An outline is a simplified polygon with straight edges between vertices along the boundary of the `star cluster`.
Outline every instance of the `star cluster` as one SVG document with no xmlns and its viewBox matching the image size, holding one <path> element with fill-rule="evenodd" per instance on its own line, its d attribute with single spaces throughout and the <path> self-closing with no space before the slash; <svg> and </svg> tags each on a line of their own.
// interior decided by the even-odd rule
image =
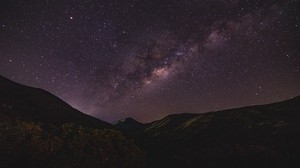
<svg viewBox="0 0 300 168">
<path fill-rule="evenodd" d="M 300 6 L 299 0 L 173 0 L 162 1 L 158 0 L 126 0 L 122 1 L 110 0 L 95 1 L 91 0 L 78 1 L 72 0 L 49 0 L 33 2 L 22 0 L 0 1 L 0 74 L 13 80 L 24 84 L 45 89 L 56 95 L 78 109 L 88 114 L 110 122 L 126 117 L 133 117 L 145 123 L 162 117 L 169 114 L 186 112 L 197 113 L 250 105 L 267 103 L 289 98 L 300 94 L 300 34 L 299 30 L 300 18 L 299 12 Z"/>
</svg>

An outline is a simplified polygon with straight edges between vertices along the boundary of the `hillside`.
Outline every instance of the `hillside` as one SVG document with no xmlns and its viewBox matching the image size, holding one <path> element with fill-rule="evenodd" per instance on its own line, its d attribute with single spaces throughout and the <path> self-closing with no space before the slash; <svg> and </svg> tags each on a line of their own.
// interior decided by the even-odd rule
<svg viewBox="0 0 300 168">
<path fill-rule="evenodd" d="M 296 97 L 282 102 L 265 105 L 246 107 L 202 114 L 178 114 L 170 115 L 160 120 L 150 123 L 141 131 L 135 136 L 138 142 L 142 142 L 141 146 L 147 151 L 147 167 L 224 167 L 281 167 L 292 166 L 293 164 L 300 165 L 297 158 L 300 154 L 300 97 Z M 141 133 L 143 137 L 141 141 Z"/>
<path fill-rule="evenodd" d="M 112 125 L 100 120 L 87 115 L 75 109 L 52 94 L 44 90 L 30 87 L 18 84 L 5 78 L 1 76 L 0 77 L 0 120 L 14 118 L 19 118 L 23 120 L 40 122 L 45 123 L 58 124 L 62 124 L 68 122 L 103 128 L 112 128 Z"/>
<path fill-rule="evenodd" d="M 100 120 L 84 114 L 73 108 L 55 96 L 43 90 L 18 84 L 0 76 L 0 157 L 1 167 L 98 167 L 113 168 L 117 167 L 134 168 L 146 167 L 150 168 L 159 167 L 189 168 L 208 167 L 288 167 L 299 166 L 298 156 L 300 155 L 300 96 L 281 102 L 264 105 L 245 107 L 201 114 L 174 114 L 153 122 L 145 124 L 139 122 L 131 118 L 127 118 L 117 122 L 113 126 Z M 129 139 L 133 138 L 135 142 Z"/>
<path fill-rule="evenodd" d="M 43 90 L 21 85 L 4 78 L 0 76 L 0 167 L 96 167 L 112 168 L 121 167 L 130 168 L 134 167 L 139 168 L 144 166 L 143 153 L 136 145 L 113 126 L 103 121 L 84 114 L 73 108 L 55 96 Z"/>
</svg>

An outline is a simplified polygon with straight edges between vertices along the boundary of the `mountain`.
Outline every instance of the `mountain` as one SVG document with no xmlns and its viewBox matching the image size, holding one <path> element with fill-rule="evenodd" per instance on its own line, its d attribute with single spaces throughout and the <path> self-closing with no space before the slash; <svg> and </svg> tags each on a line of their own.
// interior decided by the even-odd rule
<svg viewBox="0 0 300 168">
<path fill-rule="evenodd" d="M 132 118 L 126 118 L 122 120 L 120 120 L 114 123 L 114 127 L 115 126 L 121 130 L 126 131 L 130 131 L 143 128 L 145 124 L 141 123 L 137 121 Z"/>
<path fill-rule="evenodd" d="M 117 121 L 114 124 L 114 126 L 123 132 L 127 137 L 132 138 L 135 140 L 135 144 L 137 144 L 140 148 L 144 150 L 144 145 L 147 138 L 147 136 L 144 132 L 144 129 L 147 128 L 148 124 L 141 123 L 137 121 L 132 118 L 125 118 L 125 119 Z"/>
<path fill-rule="evenodd" d="M 120 167 L 129 168 L 141 168 L 144 164 L 144 155 L 140 148 L 131 140 L 127 138 L 118 130 L 113 126 L 105 122 L 82 113 L 69 105 L 50 93 L 43 90 L 18 84 L 5 78 L 0 76 L 0 167 L 6 168 L 17 167 L 78 167 L 88 167 L 95 168 L 99 167 L 112 168 Z"/>
<path fill-rule="evenodd" d="M 141 148 L 144 148 L 147 153 L 147 167 L 186 167 L 190 168 L 203 167 L 293 167 L 293 165 L 300 165 L 298 157 L 300 154 L 300 96 L 288 100 L 265 105 L 254 106 L 239 108 L 201 114 L 176 114 L 170 115 L 160 120 L 144 125 L 143 129 L 136 135 L 132 134 L 132 137 L 137 139 Z M 125 131 L 130 132 L 130 130 Z"/>
<path fill-rule="evenodd" d="M 74 123 L 103 128 L 112 128 L 113 126 L 105 122 L 87 115 L 73 108 L 69 105 L 57 97 L 50 93 L 44 90 L 30 87 L 18 84 L 5 78 L 0 75 L 0 112 L 1 120 L 14 118 L 18 118 L 29 121 L 33 121 L 45 123 L 57 124 L 68 123 L 66 122 Z"/>
<path fill-rule="evenodd" d="M 132 168 L 142 168 L 146 164 L 147 168 L 161 167 L 184 168 L 194 168 L 203 167 L 207 168 L 226 167 L 299 167 L 300 163 L 298 156 L 300 156 L 300 96 L 285 101 L 264 105 L 245 107 L 201 114 L 175 114 L 167 116 L 163 119 L 144 124 L 130 118 L 116 122 L 114 126 L 80 112 L 47 91 L 18 84 L 0 76 L 0 167 L 98 167 L 113 168 L 117 167 Z"/>
</svg>

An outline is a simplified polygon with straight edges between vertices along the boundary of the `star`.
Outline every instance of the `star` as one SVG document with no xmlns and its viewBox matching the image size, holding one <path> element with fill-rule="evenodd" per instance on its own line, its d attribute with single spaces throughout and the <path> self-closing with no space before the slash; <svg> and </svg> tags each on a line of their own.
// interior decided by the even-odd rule
<svg viewBox="0 0 300 168">
<path fill-rule="evenodd" d="M 21 0 L 16 3 L 9 1 L 4 2 L 5 10 L 0 10 L 1 19 L 0 58 L 0 74 L 21 83 L 46 90 L 54 94 L 82 112 L 109 122 L 128 117 L 133 117 L 144 122 L 150 122 L 164 115 L 187 112 L 196 113 L 232 108 L 254 104 L 263 104 L 278 101 L 299 95 L 300 91 L 299 48 L 296 44 L 300 37 L 297 1 L 290 0 L 284 1 L 254 0 L 243 3 L 236 1 L 218 1 L 218 3 L 207 3 L 207 1 L 164 1 L 154 0 L 150 2 L 142 1 L 123 2 L 99 1 L 76 2 L 56 1 L 44 1 L 40 3 L 26 2 Z"/>
</svg>

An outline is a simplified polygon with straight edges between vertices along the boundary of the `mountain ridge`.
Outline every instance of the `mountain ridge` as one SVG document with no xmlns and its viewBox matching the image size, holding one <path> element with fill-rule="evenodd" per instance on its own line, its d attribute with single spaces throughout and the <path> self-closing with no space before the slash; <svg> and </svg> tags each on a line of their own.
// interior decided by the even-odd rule
<svg viewBox="0 0 300 168">
<path fill-rule="evenodd" d="M 202 167 L 282 167 L 286 166 L 299 165 L 297 157 L 300 153 L 300 95 L 293 98 L 273 103 L 222 110 L 220 111 L 197 114 L 186 113 L 169 115 L 163 118 L 144 125 L 142 129 L 124 130 L 127 134 L 134 138 L 139 145 L 147 151 L 147 167 L 187 167 L 191 168 Z"/>
<path fill-rule="evenodd" d="M 127 119 L 131 119 L 134 120 L 139 123 L 147 125 L 147 124 L 151 124 L 151 123 L 159 121 L 167 117 L 171 117 L 181 115 L 198 115 L 210 113 L 221 112 L 225 112 L 229 110 L 238 110 L 251 107 L 256 107 L 268 105 L 277 105 L 275 104 L 279 103 L 283 104 L 281 103 L 287 102 L 289 103 L 294 100 L 297 101 L 300 99 L 300 95 L 289 98 L 273 102 L 260 104 L 254 105 L 249 105 L 238 107 L 236 107 L 225 109 L 214 111 L 209 111 L 198 113 L 184 113 L 186 112 L 170 114 L 163 117 L 159 119 L 156 119 L 152 121 L 146 122 L 141 122 L 137 120 L 130 117 L 123 118 L 119 120 L 117 120 L 111 123 L 112 124 L 114 125 L 121 121 L 123 121 Z"/>
<path fill-rule="evenodd" d="M 19 84 L 0 76 L 0 160 L 9 165 L 19 163 L 15 161 L 14 156 L 17 156 L 21 164 L 30 165 L 43 165 L 45 161 L 49 164 L 43 166 L 54 167 L 59 165 L 76 166 L 77 162 L 73 162 L 74 158 L 92 158 L 80 162 L 81 167 L 89 163 L 92 168 L 107 165 L 106 157 L 113 150 L 115 154 L 110 156 L 109 164 L 113 166 L 128 164 L 124 167 L 143 167 L 143 153 L 146 153 L 146 168 L 160 167 L 187 168 L 205 167 L 209 168 L 222 167 L 285 167 L 295 165 L 300 165 L 298 157 L 300 153 L 300 96 L 286 100 L 268 104 L 249 106 L 197 114 L 189 113 L 173 114 L 149 123 L 141 123 L 132 118 L 128 118 L 114 123 L 114 126 L 105 122 L 82 113 L 47 91 Z M 21 146 L 26 145 L 25 151 Z M 77 151 L 81 155 L 74 155 Z M 129 139 L 134 138 L 135 143 Z M 51 155 L 53 160 L 47 158 Z M 126 156 L 125 160 L 119 158 Z M 126 136 L 121 135 L 121 130 Z"/>
<path fill-rule="evenodd" d="M 115 127 L 105 122 L 87 115 L 75 109 L 57 97 L 47 91 L 19 84 L 0 76 L 0 163 L 2 168 L 19 167 L 88 167 L 95 168 L 102 167 L 113 168 L 117 167 L 132 168 L 140 168 L 144 166 L 143 157 L 143 153 L 137 145 L 131 140 L 125 137 L 124 134 Z"/>
<path fill-rule="evenodd" d="M 74 108 L 62 100 L 51 93 L 39 88 L 36 88 L 20 84 L 10 80 L 0 75 L 0 106 L 2 113 L 0 113 L 3 117 L 8 118 L 12 118 L 16 117 L 21 118 L 27 120 L 36 121 L 40 121 L 48 123 L 55 123 L 59 124 L 67 122 L 73 122 L 80 123 L 85 125 L 101 127 L 106 128 L 110 128 L 114 127 L 110 124 L 101 120 L 85 114 Z"/>
</svg>

